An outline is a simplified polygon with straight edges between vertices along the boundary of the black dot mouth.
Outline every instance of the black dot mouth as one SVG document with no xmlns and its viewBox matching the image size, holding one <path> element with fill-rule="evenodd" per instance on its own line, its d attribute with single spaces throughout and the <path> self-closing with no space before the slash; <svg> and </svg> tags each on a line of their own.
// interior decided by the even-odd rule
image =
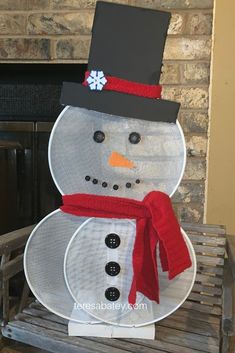
<svg viewBox="0 0 235 353">
<path fill-rule="evenodd" d="M 117 191 L 124 188 L 129 190 L 138 185 L 141 183 L 140 179 L 135 179 L 137 180 L 130 182 L 131 181 L 127 181 L 124 185 L 122 185 L 115 183 L 111 183 L 101 180 L 97 179 L 99 178 L 94 178 L 88 175 L 86 175 L 84 179 L 85 179 L 86 182 L 91 182 L 95 185 L 100 186 L 105 189 L 106 188 L 111 188 L 115 191 Z"/>
</svg>

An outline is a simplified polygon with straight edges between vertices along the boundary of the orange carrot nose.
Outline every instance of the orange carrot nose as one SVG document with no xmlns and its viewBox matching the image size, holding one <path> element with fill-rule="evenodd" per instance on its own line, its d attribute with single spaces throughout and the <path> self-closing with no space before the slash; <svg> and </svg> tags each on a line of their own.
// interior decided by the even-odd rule
<svg viewBox="0 0 235 353">
<path fill-rule="evenodd" d="M 111 167 L 118 167 L 131 168 L 129 169 L 134 168 L 134 163 L 126 158 L 117 152 L 113 151 L 110 156 L 108 162 Z"/>
</svg>

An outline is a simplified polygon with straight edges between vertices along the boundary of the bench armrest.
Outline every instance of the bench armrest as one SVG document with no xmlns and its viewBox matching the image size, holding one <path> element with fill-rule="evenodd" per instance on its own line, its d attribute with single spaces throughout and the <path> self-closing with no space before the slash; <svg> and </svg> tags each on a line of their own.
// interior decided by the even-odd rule
<svg viewBox="0 0 235 353">
<path fill-rule="evenodd" d="M 233 276 L 234 282 L 235 280 L 235 236 L 233 235 L 226 235 L 227 241 L 227 248 L 228 258 L 230 266 Z"/>
<path fill-rule="evenodd" d="M 25 227 L 0 236 L 0 256 L 1 260 L 0 265 L 0 303 L 2 299 L 2 311 L 0 319 L 3 326 L 9 320 L 11 307 L 10 309 L 9 283 L 10 279 L 23 270 L 23 251 L 26 244 L 28 238 L 35 225 L 30 225 L 32 226 Z M 29 291 L 27 283 L 25 282 L 22 296 L 20 302 L 20 307 L 22 307 L 26 301 Z"/>
<path fill-rule="evenodd" d="M 233 307 L 233 279 L 229 261 L 228 259 L 225 259 L 224 269 L 223 284 L 223 299 L 222 297 L 223 302 L 222 323 L 222 330 L 224 335 L 228 336 L 232 336 L 234 333 L 233 322 L 234 318 Z"/>
<path fill-rule="evenodd" d="M 31 225 L 26 227 L 25 227 L 5 234 L 0 236 L 0 256 L 5 255 L 3 254 L 8 254 L 17 249 L 24 247 L 31 232 L 35 226 L 36 225 Z"/>
<path fill-rule="evenodd" d="M 222 330 L 224 335 L 229 336 L 234 335 L 234 316 L 233 299 L 235 284 L 235 236 L 230 235 L 226 235 L 227 241 L 226 245 L 227 255 L 227 259 L 225 259 L 224 273 L 223 286 L 223 304 L 222 325 Z"/>
</svg>

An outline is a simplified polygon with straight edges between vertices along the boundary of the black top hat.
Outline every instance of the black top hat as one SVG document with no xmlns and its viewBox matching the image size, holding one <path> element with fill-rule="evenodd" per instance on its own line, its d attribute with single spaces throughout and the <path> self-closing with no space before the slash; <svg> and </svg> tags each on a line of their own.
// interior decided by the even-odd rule
<svg viewBox="0 0 235 353">
<path fill-rule="evenodd" d="M 131 83 L 137 83 L 147 85 L 146 87 L 153 87 L 159 83 L 161 70 L 163 53 L 169 22 L 171 17 L 170 13 L 99 1 L 97 2 L 92 32 L 92 38 L 88 63 L 88 71 L 97 70 L 102 74 L 113 77 L 126 80 Z M 61 98 L 61 104 L 76 106 L 109 114 L 140 119 L 153 121 L 176 122 L 178 112 L 180 104 L 175 102 L 104 89 L 100 90 L 91 90 L 89 86 L 85 86 L 77 83 L 64 82 L 62 91 Z M 103 84 L 107 81 L 104 79 Z M 97 74 L 97 71 L 92 72 Z"/>
</svg>

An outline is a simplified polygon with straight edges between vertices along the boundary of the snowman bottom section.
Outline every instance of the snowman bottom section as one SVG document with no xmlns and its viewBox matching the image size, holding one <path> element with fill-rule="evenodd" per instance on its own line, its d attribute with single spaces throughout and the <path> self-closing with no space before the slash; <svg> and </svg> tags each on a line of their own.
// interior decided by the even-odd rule
<svg viewBox="0 0 235 353">
<path fill-rule="evenodd" d="M 158 321 L 175 311 L 184 301 L 190 292 L 195 279 L 196 269 L 196 263 L 194 251 L 191 243 L 186 234 L 182 231 L 189 250 L 193 266 L 169 282 L 167 273 L 161 271 L 158 252 L 156 253 L 158 266 L 160 293 L 160 304 L 150 301 L 140 293 L 137 294 L 136 306 L 128 305 L 128 296 L 133 275 L 132 262 L 132 253 L 136 234 L 135 221 L 115 219 L 91 218 L 79 217 L 63 213 L 62 211 L 56 210 L 41 221 L 31 234 L 26 247 L 24 261 L 26 277 L 32 291 L 38 300 L 51 311 L 62 317 L 79 322 L 92 323 L 102 321 L 112 324 L 124 326 L 141 326 Z"/>
</svg>

